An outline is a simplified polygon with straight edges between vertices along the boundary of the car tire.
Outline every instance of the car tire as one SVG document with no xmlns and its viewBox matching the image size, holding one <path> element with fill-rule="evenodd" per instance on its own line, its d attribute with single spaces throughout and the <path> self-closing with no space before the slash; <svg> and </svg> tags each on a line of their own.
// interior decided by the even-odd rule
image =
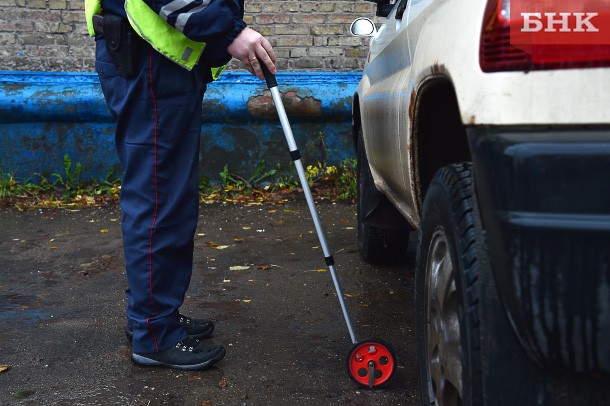
<svg viewBox="0 0 610 406">
<path fill-rule="evenodd" d="M 416 269 L 416 284 L 417 340 L 419 369 L 420 399 L 422 405 L 483 405 L 483 389 L 481 355 L 481 326 L 480 322 L 481 284 L 479 278 L 482 264 L 477 257 L 482 239 L 475 226 L 475 213 L 473 197 L 473 183 L 470 163 L 463 163 L 443 167 L 436 173 L 425 196 L 422 213 Z"/>
<path fill-rule="evenodd" d="M 360 129 L 357 151 L 357 213 L 358 235 L 358 249 L 361 257 L 364 261 L 375 264 L 394 264 L 404 262 L 407 257 L 409 238 L 411 228 L 405 219 L 389 201 L 386 197 L 376 189 L 367 158 L 362 131 Z"/>
</svg>

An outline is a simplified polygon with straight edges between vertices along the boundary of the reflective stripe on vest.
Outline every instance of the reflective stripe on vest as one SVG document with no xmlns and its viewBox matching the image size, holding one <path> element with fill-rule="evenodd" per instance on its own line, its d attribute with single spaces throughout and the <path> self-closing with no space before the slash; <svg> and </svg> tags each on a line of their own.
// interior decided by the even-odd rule
<svg viewBox="0 0 610 406">
<path fill-rule="evenodd" d="M 205 43 L 192 40 L 166 22 L 142 0 L 125 0 L 125 8 L 129 22 L 133 29 L 156 50 L 178 64 L 190 70 L 196 65 L 205 47 Z"/>
<path fill-rule="evenodd" d="M 205 43 L 192 40 L 173 27 L 155 12 L 142 0 L 125 0 L 125 8 L 128 20 L 135 32 L 152 46 L 156 50 L 179 65 L 191 71 L 196 65 L 205 47 Z M 93 37 L 95 34 L 92 21 L 93 15 L 102 13 L 101 0 L 85 0 L 85 12 L 89 34 Z M 219 67 L 212 67 L 211 71 L 213 80 L 218 80 L 226 65 Z"/>
</svg>

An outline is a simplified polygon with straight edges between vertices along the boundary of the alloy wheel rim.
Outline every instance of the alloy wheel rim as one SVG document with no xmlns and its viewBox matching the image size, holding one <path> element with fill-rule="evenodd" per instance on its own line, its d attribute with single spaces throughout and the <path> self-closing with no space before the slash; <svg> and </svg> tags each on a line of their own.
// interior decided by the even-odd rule
<svg viewBox="0 0 610 406">
<path fill-rule="evenodd" d="M 460 340 L 460 325 L 458 317 L 458 305 L 456 283 L 456 274 L 451 255 L 451 247 L 444 229 L 440 228 L 435 231 L 431 239 L 426 272 L 426 287 L 428 291 L 427 324 L 428 392 L 432 404 L 442 406 L 460 405 L 462 401 L 462 350 Z"/>
</svg>

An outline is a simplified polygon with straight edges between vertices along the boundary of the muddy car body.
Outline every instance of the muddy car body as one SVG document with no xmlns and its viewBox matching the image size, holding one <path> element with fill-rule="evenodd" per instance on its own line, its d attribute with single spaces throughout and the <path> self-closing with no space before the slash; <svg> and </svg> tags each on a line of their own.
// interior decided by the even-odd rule
<svg viewBox="0 0 610 406">
<path fill-rule="evenodd" d="M 510 44 L 510 1 L 495 0 L 399 0 L 393 4 L 377 1 L 382 24 L 378 29 L 362 18 L 352 25 L 353 34 L 370 36 L 370 54 L 353 101 L 353 131 L 358 160 L 358 213 L 359 249 L 364 259 L 371 262 L 400 261 L 410 232 L 418 231 L 416 291 L 421 404 L 561 404 L 603 404 L 607 399 L 610 365 L 610 116 L 610 48 L 606 45 L 542 47 L 530 54 Z"/>
</svg>

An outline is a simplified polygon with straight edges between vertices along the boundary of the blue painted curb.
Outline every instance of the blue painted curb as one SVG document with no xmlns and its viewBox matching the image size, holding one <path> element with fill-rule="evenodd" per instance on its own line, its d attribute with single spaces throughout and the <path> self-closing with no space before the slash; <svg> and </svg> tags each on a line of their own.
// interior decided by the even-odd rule
<svg viewBox="0 0 610 406">
<path fill-rule="evenodd" d="M 114 148 L 114 123 L 104 101 L 96 73 L 70 72 L 28 72 L 0 71 L 0 169 L 6 173 L 14 173 L 18 179 L 33 181 L 39 175 L 47 177 L 54 173 L 64 173 L 63 156 L 68 154 L 74 163 L 80 162 L 83 168 L 81 179 L 104 179 L 110 171 L 121 174 Z M 265 83 L 247 73 L 226 72 L 220 80 L 209 85 L 203 103 L 202 118 L 200 174 L 216 182 L 225 165 L 234 173 L 248 179 L 260 161 L 265 161 L 269 169 L 279 164 L 286 172 L 291 164 L 283 132 Z M 362 74 L 349 72 L 296 72 L 292 73 L 278 73 L 277 78 L 289 119 L 305 165 L 322 161 L 335 165 L 354 155 L 351 132 L 351 99 Z"/>
</svg>

